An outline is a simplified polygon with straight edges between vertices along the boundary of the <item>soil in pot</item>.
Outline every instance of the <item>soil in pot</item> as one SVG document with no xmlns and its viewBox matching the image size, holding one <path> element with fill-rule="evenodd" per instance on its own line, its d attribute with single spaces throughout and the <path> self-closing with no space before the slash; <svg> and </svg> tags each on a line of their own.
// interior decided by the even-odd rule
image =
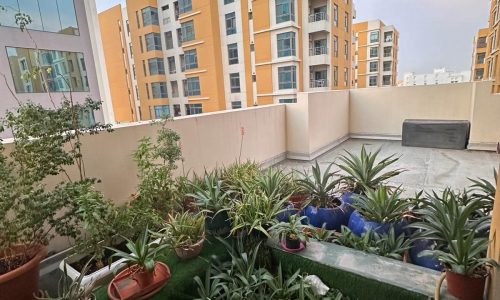
<svg viewBox="0 0 500 300">
<path fill-rule="evenodd" d="M 86 275 L 91 274 L 103 268 L 108 266 L 109 258 L 115 253 L 109 249 L 105 249 L 102 259 L 98 261 L 94 259 L 90 264 L 89 270 Z M 70 262 L 70 266 L 79 272 L 81 272 L 86 263 L 93 257 L 88 255 L 75 262 L 71 263 Z M 130 251 L 126 246 L 126 240 L 120 243 L 111 247 L 129 253 Z M 120 259 L 119 258 L 115 257 L 112 259 L 112 263 Z"/>
<path fill-rule="evenodd" d="M 293 249 L 291 250 L 299 249 L 301 245 L 301 242 L 299 238 L 294 235 L 293 236 L 287 235 L 285 239 L 285 244 L 288 249 Z"/>
<path fill-rule="evenodd" d="M 304 202 L 307 200 L 308 196 L 307 194 L 295 194 L 291 196 L 290 195 L 289 202 L 291 202 L 293 204 L 294 208 L 300 210 L 303 208 L 304 208 Z"/>
<path fill-rule="evenodd" d="M 487 268 L 479 268 L 472 276 L 468 276 L 455 273 L 448 269 L 446 271 L 446 277 L 448 289 L 449 293 L 461 300 L 482 300 L 487 276 L 488 276 L 489 272 Z"/>
</svg>

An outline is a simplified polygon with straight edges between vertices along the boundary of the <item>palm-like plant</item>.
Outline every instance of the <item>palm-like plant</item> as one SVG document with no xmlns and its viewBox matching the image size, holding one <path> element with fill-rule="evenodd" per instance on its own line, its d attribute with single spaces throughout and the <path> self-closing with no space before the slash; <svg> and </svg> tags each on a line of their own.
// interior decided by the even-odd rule
<svg viewBox="0 0 500 300">
<path fill-rule="evenodd" d="M 283 240 L 287 237 L 291 238 L 295 240 L 298 239 L 301 241 L 306 242 L 310 239 L 307 233 L 310 230 L 315 230 L 309 225 L 305 225 L 301 222 L 308 217 L 302 216 L 301 218 L 297 215 L 291 215 L 289 218 L 289 222 L 278 222 L 273 225 L 269 230 L 270 231 L 278 236 L 280 240 Z"/>
<path fill-rule="evenodd" d="M 470 187 L 474 197 L 477 197 L 485 200 L 484 203 L 483 212 L 488 215 L 493 209 L 496 192 L 496 186 L 488 180 L 480 178 L 476 179 L 467 178 L 473 183 Z M 493 174 L 494 183 L 498 182 L 498 174 L 496 169 L 494 169 Z"/>
<path fill-rule="evenodd" d="M 189 194 L 187 196 L 193 197 L 197 206 L 204 210 L 208 211 L 215 214 L 224 209 L 230 200 L 229 198 L 232 191 L 223 191 L 223 182 L 215 172 L 211 173 L 206 173 L 203 181 L 198 184 L 192 184 L 195 193 Z"/>
<path fill-rule="evenodd" d="M 393 154 L 377 162 L 377 158 L 381 150 L 381 148 L 372 153 L 367 151 L 364 144 L 359 155 L 355 155 L 348 151 L 347 150 L 345 155 L 341 155 L 339 159 L 341 163 L 336 165 L 347 174 L 340 177 L 346 187 L 355 193 L 360 194 L 364 193 L 368 189 L 374 189 L 387 180 L 400 174 L 406 170 L 402 169 L 397 169 L 389 171 L 384 170 L 396 162 L 400 159 Z"/>
<path fill-rule="evenodd" d="M 298 185 L 305 191 L 309 194 L 313 205 L 321 207 L 330 207 L 335 205 L 334 201 L 332 201 L 332 197 L 335 189 L 339 182 L 339 179 L 333 179 L 336 173 L 331 171 L 333 163 L 328 166 L 324 172 L 321 172 L 321 168 L 316 160 L 314 167 L 313 165 L 311 171 L 311 177 L 305 171 L 301 173 L 303 178 L 298 180 Z"/>
<path fill-rule="evenodd" d="M 382 223 L 391 223 L 399 220 L 404 216 L 405 212 L 409 210 L 411 203 L 405 200 L 400 197 L 403 190 L 399 187 L 391 192 L 389 188 L 383 185 L 379 185 L 376 190 L 368 189 L 365 192 L 366 195 L 356 195 L 355 200 L 352 206 L 360 212 L 367 220 Z"/>
</svg>

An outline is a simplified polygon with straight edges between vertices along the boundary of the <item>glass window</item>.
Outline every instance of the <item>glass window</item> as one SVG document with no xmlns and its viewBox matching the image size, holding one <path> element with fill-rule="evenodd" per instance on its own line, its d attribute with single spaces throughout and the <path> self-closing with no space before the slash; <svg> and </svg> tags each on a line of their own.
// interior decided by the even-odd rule
<svg viewBox="0 0 500 300">
<path fill-rule="evenodd" d="M 334 4 L 333 19 L 335 28 L 336 27 L 338 27 L 338 15 L 339 17 L 338 10 L 339 12 L 338 6 L 337 4 Z"/>
<path fill-rule="evenodd" d="M 286 104 L 297 103 L 297 99 L 295 98 L 290 98 L 288 99 L 279 99 L 279 103 Z"/>
<path fill-rule="evenodd" d="M 175 104 L 173 105 L 174 111 L 174 116 L 176 117 L 181 116 L 181 109 L 180 104 Z"/>
<path fill-rule="evenodd" d="M 348 87 L 346 86 L 348 86 L 349 78 L 349 73 L 348 68 L 344 68 L 344 86 Z"/>
<path fill-rule="evenodd" d="M 43 22 L 43 30 L 51 32 L 60 32 L 62 28 L 59 16 L 58 2 L 61 1 L 55 1 L 39 1 L 40 7 L 40 11 L 41 19 Z M 2 0 L 0 4 L 1 5 Z M 60 11 L 63 12 L 65 11 Z"/>
<path fill-rule="evenodd" d="M 377 61 L 373 61 L 369 63 L 369 71 L 372 72 L 377 72 L 378 70 L 378 63 Z"/>
<path fill-rule="evenodd" d="M 15 20 L 15 16 L 19 9 L 18 2 L 17 0 L 0 0 L 0 6 L 1 4 L 4 8 L 5 9 L 0 9 L 0 25 L 4 26 L 17 27 Z"/>
<path fill-rule="evenodd" d="M 165 38 L 166 48 L 167 50 L 172 49 L 173 49 L 173 38 L 172 31 L 167 31 L 169 32 L 165 32 Z"/>
<path fill-rule="evenodd" d="M 371 58 L 376 57 L 378 57 L 378 47 L 371 47 L 370 50 L 370 56 Z"/>
<path fill-rule="evenodd" d="M 184 70 L 187 70 L 194 69 L 198 68 L 197 55 L 196 49 L 191 49 L 193 50 L 189 50 L 185 51 L 184 56 Z"/>
<path fill-rule="evenodd" d="M 384 42 L 392 42 L 393 40 L 393 32 L 391 31 L 387 32 L 384 32 Z"/>
<path fill-rule="evenodd" d="M 175 74 L 176 72 L 175 57 L 173 56 L 167 58 L 168 62 L 169 75 L 170 74 Z"/>
<path fill-rule="evenodd" d="M 171 81 L 171 87 L 172 97 L 175 97 L 173 98 L 179 97 L 179 95 L 178 82 L 176 81 Z"/>
<path fill-rule="evenodd" d="M 232 101 L 231 104 L 232 109 L 240 109 L 242 108 L 242 104 L 241 101 Z"/>
<path fill-rule="evenodd" d="M 195 39 L 194 25 L 193 21 L 189 21 L 181 24 L 181 41 L 184 42 L 190 41 Z"/>
<path fill-rule="evenodd" d="M 344 55 L 345 59 L 348 59 L 349 51 L 348 41 L 346 39 L 344 42 Z"/>
<path fill-rule="evenodd" d="M 338 36 L 334 36 L 333 38 L 333 42 L 334 56 L 337 57 L 338 57 Z"/>
<path fill-rule="evenodd" d="M 26 26 L 30 29 L 39 30 L 44 30 L 40 12 L 38 4 L 38 0 L 18 0 L 19 4 L 19 12 L 21 12 L 30 16 L 31 18 L 31 23 Z"/>
<path fill-rule="evenodd" d="M 279 89 L 291 89 L 296 88 L 296 67 L 294 66 L 289 66 L 285 67 L 279 67 L 278 69 Z"/>
<path fill-rule="evenodd" d="M 295 21 L 295 13 L 294 0 L 276 0 L 276 23 L 280 23 L 288 21 Z"/>
<path fill-rule="evenodd" d="M 237 32 L 236 29 L 236 21 L 235 12 L 232 12 L 225 15 L 226 30 L 226 34 L 229 35 L 235 34 Z"/>
<path fill-rule="evenodd" d="M 241 92 L 240 83 L 240 77 L 239 73 L 231 73 L 230 76 L 230 83 L 231 93 L 239 93 Z"/>
<path fill-rule="evenodd" d="M 392 77 L 391 75 L 384 75 L 383 78 L 383 85 L 391 85 L 391 81 Z"/>
<path fill-rule="evenodd" d="M 388 47 L 384 47 L 384 57 L 391 57 L 392 55 L 392 47 L 390 46 Z"/>
<path fill-rule="evenodd" d="M 155 25 L 159 25 L 158 13 L 157 8 L 153 7 L 147 7 L 143 9 L 142 10 L 143 26 Z"/>
<path fill-rule="evenodd" d="M 237 43 L 233 43 L 228 45 L 228 57 L 229 63 L 230 65 L 239 63 L 238 52 L 238 47 Z"/>
<path fill-rule="evenodd" d="M 60 21 L 61 23 L 61 33 L 68 34 L 79 35 L 77 19 L 73 0 L 57 0 Z M 40 5 L 42 5 L 42 2 L 51 2 L 46 0 L 39 0 Z M 45 24 L 45 19 L 42 19 L 44 24 Z"/>
<path fill-rule="evenodd" d="M 338 86 L 338 66 L 334 66 L 333 79 L 334 80 L 333 84 L 335 87 Z"/>
<path fill-rule="evenodd" d="M 197 77 L 191 77 L 193 78 L 188 78 L 184 80 L 183 79 L 184 91 L 184 95 L 187 96 L 197 96 L 201 95 L 199 78 Z"/>
<path fill-rule="evenodd" d="M 370 32 L 370 43 L 374 43 L 379 42 L 379 31 L 374 31 Z"/>
<path fill-rule="evenodd" d="M 177 31 L 177 41 L 179 48 L 182 44 L 182 32 L 181 28 L 178 28 Z"/>
<path fill-rule="evenodd" d="M 348 32 L 349 30 L 349 13 L 345 12 L 345 17 L 344 22 L 345 32 Z"/>
<path fill-rule="evenodd" d="M 383 64 L 383 71 L 391 71 L 392 69 L 392 61 L 384 61 Z"/>
<path fill-rule="evenodd" d="M 150 58 L 152 59 L 148 59 L 148 68 L 149 66 L 150 75 L 165 74 L 164 63 L 164 62 L 163 58 Z"/>
<path fill-rule="evenodd" d="M 295 32 L 284 32 L 286 33 L 281 33 L 277 35 L 277 41 L 278 57 L 295 56 L 296 54 L 296 49 Z"/>
<path fill-rule="evenodd" d="M 475 80 L 479 80 L 483 79 L 484 75 L 484 68 L 480 68 L 475 70 L 475 75 L 474 75 Z"/>
<path fill-rule="evenodd" d="M 82 53 L 71 52 L 50 50 L 39 50 L 38 55 L 35 49 L 18 48 L 6 47 L 7 54 L 16 92 L 19 93 L 43 93 L 48 91 L 53 92 L 89 92 L 89 87 L 84 58 Z M 32 70 L 35 66 L 39 66 L 46 71 L 43 78 L 23 78 L 23 75 Z M 35 57 L 40 56 L 40 63 L 36 63 Z"/>
<path fill-rule="evenodd" d="M 167 87 L 167 83 L 165 82 L 153 82 L 152 84 L 151 82 L 152 94 L 152 98 L 155 99 L 164 98 L 168 98 Z"/>
<path fill-rule="evenodd" d="M 479 64 L 483 64 L 485 61 L 485 53 L 479 53 L 478 52 L 477 57 L 476 63 Z"/>
<path fill-rule="evenodd" d="M 226 5 L 227 4 L 232 3 L 235 1 L 233 0 L 224 0 L 224 4 Z"/>
<path fill-rule="evenodd" d="M 160 33 L 149 33 L 145 35 L 146 47 L 147 51 L 162 50 L 161 41 L 161 37 Z"/>
<path fill-rule="evenodd" d="M 155 116 L 156 119 L 166 118 L 170 116 L 170 107 L 167 105 L 161 105 L 157 106 L 154 106 Z"/>
<path fill-rule="evenodd" d="M 378 76 L 370 76 L 369 79 L 369 86 L 377 86 L 377 84 Z"/>
<path fill-rule="evenodd" d="M 192 1 L 190 0 L 179 0 L 178 2 L 179 12 L 180 14 L 188 12 L 192 10 Z"/>
<path fill-rule="evenodd" d="M 185 106 L 186 110 L 186 114 L 189 115 L 201 114 L 203 112 L 202 108 L 202 104 L 186 104 Z"/>
</svg>

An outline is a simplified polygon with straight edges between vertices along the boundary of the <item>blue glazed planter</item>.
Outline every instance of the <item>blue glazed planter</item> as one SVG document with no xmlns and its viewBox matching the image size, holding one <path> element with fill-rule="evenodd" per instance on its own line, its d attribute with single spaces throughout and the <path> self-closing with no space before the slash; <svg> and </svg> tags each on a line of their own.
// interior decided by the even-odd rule
<svg viewBox="0 0 500 300">
<path fill-rule="evenodd" d="M 281 212 L 276 215 L 276 219 L 280 222 L 288 222 L 291 215 L 295 215 L 296 214 L 298 210 L 294 208 L 294 207 L 293 203 L 288 203 L 288 204 L 285 208 L 285 210 Z"/>
<path fill-rule="evenodd" d="M 356 194 L 352 192 L 346 192 L 342 194 L 341 199 L 344 202 L 345 206 L 345 213 L 347 222 L 349 220 L 351 215 L 354 211 L 355 210 L 352 206 L 353 202 L 354 204 Z"/>
<path fill-rule="evenodd" d="M 442 271 L 443 267 L 439 260 L 431 256 L 423 256 L 419 257 L 420 253 L 425 250 L 432 250 L 435 243 L 433 240 L 425 239 L 420 239 L 412 242 L 412 247 L 409 252 L 411 261 L 413 264 L 438 271 Z"/>
<path fill-rule="evenodd" d="M 359 212 L 360 211 L 355 210 L 351 215 L 348 224 L 349 229 L 356 235 L 361 236 L 365 231 L 371 230 L 379 234 L 384 234 L 388 232 L 393 225 L 396 236 L 400 235 L 404 232 L 404 228 L 406 225 L 406 221 L 402 220 L 398 222 L 386 223 L 381 223 L 369 221 L 364 218 Z"/>
<path fill-rule="evenodd" d="M 342 225 L 347 225 L 347 219 L 345 213 L 346 208 L 345 204 L 341 200 L 342 204 L 335 208 L 322 208 L 316 207 L 309 205 L 303 210 L 303 214 L 307 217 L 310 225 L 320 228 L 325 224 L 325 228 L 328 230 L 333 230 L 340 231 Z"/>
</svg>

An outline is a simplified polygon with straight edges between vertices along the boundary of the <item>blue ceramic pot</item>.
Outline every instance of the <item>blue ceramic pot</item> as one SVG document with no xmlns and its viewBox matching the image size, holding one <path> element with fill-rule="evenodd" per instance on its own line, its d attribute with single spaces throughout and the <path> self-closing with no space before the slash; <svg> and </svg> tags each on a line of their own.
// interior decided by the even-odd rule
<svg viewBox="0 0 500 300">
<path fill-rule="evenodd" d="M 411 261 L 413 264 L 438 271 L 442 271 L 443 267 L 439 260 L 431 256 L 423 256 L 419 257 L 420 253 L 425 250 L 433 250 L 436 243 L 432 240 L 426 239 L 420 239 L 416 240 L 412 243 L 412 247 L 409 252 Z"/>
<path fill-rule="evenodd" d="M 294 204 L 289 202 L 284 211 L 281 212 L 276 215 L 276 219 L 280 222 L 288 222 L 291 215 L 295 215 L 296 214 L 298 210 L 294 208 Z"/>
<path fill-rule="evenodd" d="M 335 208 L 322 208 L 309 205 L 303 210 L 303 213 L 307 218 L 310 225 L 320 228 L 325 224 L 325 228 L 328 230 L 333 230 L 340 231 L 342 225 L 347 225 L 347 219 L 345 213 L 346 209 L 346 205 L 340 200 L 342 202 L 341 205 Z"/>
<path fill-rule="evenodd" d="M 362 216 L 359 211 L 355 210 L 351 215 L 349 219 L 348 226 L 351 231 L 356 235 L 360 236 L 366 231 L 370 230 L 379 234 L 384 234 L 388 232 L 393 225 L 396 236 L 400 235 L 404 232 L 404 228 L 407 222 L 404 219 L 398 222 L 384 223 L 369 221 Z"/>
<path fill-rule="evenodd" d="M 354 211 L 355 210 L 352 206 L 355 200 L 355 198 L 354 198 L 357 194 L 353 192 L 346 192 L 342 194 L 341 199 L 344 202 L 345 206 L 345 210 L 346 220 L 349 220 L 351 215 Z"/>
</svg>

